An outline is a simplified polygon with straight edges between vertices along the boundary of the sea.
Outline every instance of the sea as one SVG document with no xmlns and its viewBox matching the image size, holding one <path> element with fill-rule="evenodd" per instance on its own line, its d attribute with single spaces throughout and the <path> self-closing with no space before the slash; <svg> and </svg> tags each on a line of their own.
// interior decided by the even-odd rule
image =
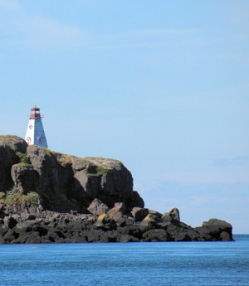
<svg viewBox="0 0 249 286">
<path fill-rule="evenodd" d="M 129 243 L 95 243 L 49 244 L 0 245 L 0 286 L 38 286 L 42 285 L 51 286 L 71 285 L 75 286 L 102 285 L 135 285 L 143 286 L 150 285 L 162 286 L 179 285 L 183 286 L 208 285 L 224 285 L 249 286 L 249 235 L 234 235 L 235 242 L 159 242 Z"/>
</svg>

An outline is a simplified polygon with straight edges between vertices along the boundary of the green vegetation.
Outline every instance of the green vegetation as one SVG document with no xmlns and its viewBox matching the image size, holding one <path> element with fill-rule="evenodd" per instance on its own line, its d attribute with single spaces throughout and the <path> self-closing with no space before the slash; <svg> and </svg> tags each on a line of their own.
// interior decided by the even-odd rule
<svg viewBox="0 0 249 286">
<path fill-rule="evenodd" d="M 82 163 L 85 165 L 86 165 L 90 162 L 88 160 L 84 159 L 82 159 Z"/>
<path fill-rule="evenodd" d="M 64 165 L 69 164 L 73 163 L 71 161 L 71 156 L 66 154 L 56 154 L 57 160 L 58 162 Z"/>
<path fill-rule="evenodd" d="M 99 165 L 97 164 L 103 165 L 107 167 L 111 167 L 112 165 L 112 167 L 116 165 L 121 165 L 123 166 L 122 162 L 118 160 L 114 159 L 98 157 L 86 157 L 82 159 L 84 161 L 88 163 L 90 162 L 94 164 Z"/>
<path fill-rule="evenodd" d="M 4 203 L 7 205 L 20 205 L 29 207 L 30 206 L 38 206 L 39 199 L 39 195 L 35 192 L 30 192 L 27 194 L 21 194 L 18 189 L 13 189 L 7 193 L 5 199 Z"/>
<path fill-rule="evenodd" d="M 87 176 L 93 176 L 97 177 L 102 176 L 106 176 L 108 172 L 108 169 L 106 167 L 99 165 L 93 167 L 96 167 L 96 172 L 92 173 L 94 172 L 88 172 L 86 168 L 86 170 L 87 174 L 86 172 Z"/>
<path fill-rule="evenodd" d="M 16 165 L 28 167 L 32 167 L 32 164 L 21 162 Z"/>
<path fill-rule="evenodd" d="M 106 176 L 108 172 L 108 169 L 103 166 L 99 165 L 97 167 L 97 175 L 100 176 Z"/>
<path fill-rule="evenodd" d="M 63 165 L 69 164 L 73 163 L 71 161 L 71 155 L 66 154 L 58 152 L 56 152 L 46 148 L 43 148 L 44 151 L 49 157 L 54 156 L 55 156 L 58 162 L 59 163 Z"/>
<path fill-rule="evenodd" d="M 42 151 L 43 149 L 45 153 L 50 157 L 52 156 L 53 153 L 54 152 L 47 148 L 42 148 Z M 40 148 L 41 148 L 41 147 L 40 146 Z"/>
<path fill-rule="evenodd" d="M 19 152 L 16 152 L 16 154 L 19 158 L 20 159 L 20 163 L 27 164 L 31 165 L 29 164 L 31 164 L 30 160 L 27 155 L 27 154 Z"/>
<path fill-rule="evenodd" d="M 4 192 L 0 192 L 0 200 L 5 198 L 5 193 Z"/>
<path fill-rule="evenodd" d="M 86 157 L 82 159 L 82 161 L 85 165 L 86 163 L 86 172 L 87 176 L 103 176 L 105 177 L 110 170 L 122 168 L 120 167 L 123 166 L 122 162 L 112 159 L 97 157 Z"/>
</svg>

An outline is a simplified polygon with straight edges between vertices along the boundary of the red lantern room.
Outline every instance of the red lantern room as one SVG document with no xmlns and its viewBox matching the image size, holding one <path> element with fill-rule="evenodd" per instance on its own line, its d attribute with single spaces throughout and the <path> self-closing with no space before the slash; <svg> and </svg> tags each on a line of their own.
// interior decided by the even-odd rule
<svg viewBox="0 0 249 286">
<path fill-rule="evenodd" d="M 32 111 L 30 115 L 30 119 L 33 118 L 40 118 L 41 117 L 40 112 L 40 108 L 39 108 L 35 106 L 35 107 L 30 110 Z"/>
</svg>

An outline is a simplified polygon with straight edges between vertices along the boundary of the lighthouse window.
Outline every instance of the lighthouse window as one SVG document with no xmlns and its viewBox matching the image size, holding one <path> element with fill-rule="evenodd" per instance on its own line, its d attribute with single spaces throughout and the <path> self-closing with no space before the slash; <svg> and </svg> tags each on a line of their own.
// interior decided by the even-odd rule
<svg viewBox="0 0 249 286">
<path fill-rule="evenodd" d="M 29 128 L 32 129 L 34 127 L 31 125 L 29 125 Z"/>
</svg>

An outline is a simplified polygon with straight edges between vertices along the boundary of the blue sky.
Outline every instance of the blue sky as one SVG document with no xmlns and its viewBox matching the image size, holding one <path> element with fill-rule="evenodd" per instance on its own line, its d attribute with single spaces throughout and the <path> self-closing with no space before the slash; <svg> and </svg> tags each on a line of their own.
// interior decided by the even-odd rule
<svg viewBox="0 0 249 286">
<path fill-rule="evenodd" d="M 63 1 L 33 0 L 0 0 L 0 134 L 13 134 L 24 137 L 26 130 L 30 108 L 37 104 L 45 115 L 43 122 L 50 149 L 79 156 L 98 156 L 120 159 L 134 175 L 134 187 L 144 199 L 147 207 L 164 212 L 178 206 L 183 221 L 193 226 L 201 225 L 202 221 L 215 217 L 226 220 L 233 225 L 235 233 L 249 233 L 249 137 L 248 133 L 249 109 L 249 1 L 214 0 L 206 1 L 166 1 L 128 0 L 124 1 L 82 0 Z"/>
</svg>

